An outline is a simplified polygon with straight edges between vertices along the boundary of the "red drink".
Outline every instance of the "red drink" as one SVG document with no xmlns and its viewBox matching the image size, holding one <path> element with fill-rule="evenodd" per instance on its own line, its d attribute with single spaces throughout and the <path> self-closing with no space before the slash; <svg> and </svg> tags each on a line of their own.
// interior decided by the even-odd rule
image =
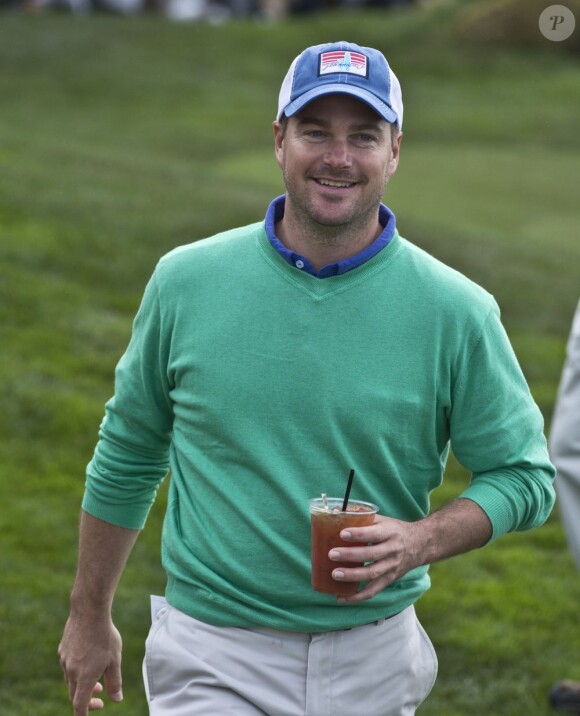
<svg viewBox="0 0 580 716">
<path fill-rule="evenodd" d="M 349 527 L 357 527 L 373 525 L 378 506 L 370 503 L 358 501 L 349 501 L 347 511 L 342 511 L 343 500 L 339 498 L 327 498 L 328 507 L 324 507 L 322 498 L 310 499 L 311 527 L 311 542 L 312 586 L 315 591 L 342 596 L 350 596 L 356 593 L 359 583 L 355 582 L 339 582 L 333 579 L 332 570 L 339 568 L 352 568 L 361 566 L 365 563 L 347 562 L 337 562 L 329 559 L 328 554 L 332 548 L 343 546 L 349 547 L 368 544 L 364 542 L 344 542 L 339 535 L 342 530 Z"/>
</svg>

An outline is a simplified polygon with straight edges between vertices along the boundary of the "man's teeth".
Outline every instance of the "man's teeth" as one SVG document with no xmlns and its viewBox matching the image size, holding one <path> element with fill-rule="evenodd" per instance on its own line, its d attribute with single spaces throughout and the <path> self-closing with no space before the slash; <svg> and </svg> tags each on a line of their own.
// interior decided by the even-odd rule
<svg viewBox="0 0 580 716">
<path fill-rule="evenodd" d="M 318 181 L 321 185 L 339 188 L 344 188 L 352 186 L 353 182 L 342 182 L 320 179 Z"/>
</svg>

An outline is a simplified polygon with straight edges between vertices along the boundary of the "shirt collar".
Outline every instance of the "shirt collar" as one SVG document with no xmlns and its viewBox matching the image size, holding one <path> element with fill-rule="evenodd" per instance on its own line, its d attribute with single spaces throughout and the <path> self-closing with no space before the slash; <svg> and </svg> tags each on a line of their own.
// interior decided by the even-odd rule
<svg viewBox="0 0 580 716">
<path fill-rule="evenodd" d="M 268 208 L 265 219 L 265 227 L 267 236 L 272 246 L 287 262 L 297 269 L 308 273 L 318 278 L 325 278 L 342 274 L 355 268 L 370 260 L 390 242 L 394 236 L 396 224 L 395 216 L 389 208 L 381 203 L 379 209 L 379 222 L 383 227 L 383 231 L 372 244 L 360 252 L 346 259 L 327 265 L 316 271 L 307 258 L 285 247 L 275 233 L 275 224 L 284 217 L 285 199 L 285 194 L 273 199 Z"/>
</svg>

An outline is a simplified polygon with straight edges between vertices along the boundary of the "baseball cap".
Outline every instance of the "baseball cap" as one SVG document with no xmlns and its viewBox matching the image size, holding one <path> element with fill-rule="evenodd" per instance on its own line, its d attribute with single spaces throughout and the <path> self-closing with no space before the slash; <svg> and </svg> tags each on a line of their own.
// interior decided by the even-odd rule
<svg viewBox="0 0 580 716">
<path fill-rule="evenodd" d="M 402 130 L 403 110 L 402 96 L 400 84 L 381 51 L 344 41 L 312 46 L 306 49 L 294 59 L 282 84 L 279 96 L 277 120 L 284 114 L 289 117 L 297 113 L 310 102 L 324 95 L 340 93 L 353 96 L 366 103 L 389 123 L 395 123 Z"/>
</svg>

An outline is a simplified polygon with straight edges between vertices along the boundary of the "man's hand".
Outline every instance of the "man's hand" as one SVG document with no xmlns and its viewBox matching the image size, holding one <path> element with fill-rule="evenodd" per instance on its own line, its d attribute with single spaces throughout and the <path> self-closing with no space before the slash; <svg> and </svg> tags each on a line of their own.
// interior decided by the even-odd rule
<svg viewBox="0 0 580 716">
<path fill-rule="evenodd" d="M 105 706 L 100 696 L 104 688 L 99 681 L 104 676 L 104 687 L 110 699 L 117 702 L 122 700 L 121 667 L 122 640 L 111 619 L 111 612 L 115 590 L 139 531 L 120 527 L 101 520 L 82 510 L 80 519 L 79 555 L 75 580 L 71 594 L 71 610 L 58 651 L 75 716 L 87 716 L 87 711 L 101 709 Z"/>
<path fill-rule="evenodd" d="M 413 535 L 417 523 L 404 522 L 383 516 L 378 514 L 372 526 L 346 529 L 341 532 L 341 540 L 357 542 L 368 542 L 369 546 L 338 547 L 331 550 L 329 554 L 330 559 L 343 562 L 366 562 L 365 566 L 348 569 L 339 568 L 333 572 L 333 577 L 339 581 L 368 581 L 367 585 L 353 597 L 339 598 L 339 602 L 356 603 L 373 597 L 394 581 L 418 565 L 418 556 L 415 552 L 415 542 Z"/>
<path fill-rule="evenodd" d="M 329 551 L 329 559 L 342 562 L 366 562 L 365 566 L 350 569 L 342 568 L 334 570 L 333 577 L 338 581 L 368 581 L 365 587 L 352 597 L 338 598 L 339 602 L 347 604 L 357 603 L 373 597 L 412 569 L 478 548 L 487 542 L 492 534 L 492 526 L 485 512 L 474 501 L 460 498 L 421 520 L 414 522 L 407 522 L 379 515 L 372 526 L 345 529 L 341 533 L 341 540 L 356 542 L 366 542 L 369 546 L 337 547 Z"/>
<path fill-rule="evenodd" d="M 120 634 L 108 617 L 96 620 L 88 620 L 70 615 L 66 624 L 58 652 L 73 709 L 74 716 L 87 716 L 88 712 L 104 708 L 104 701 L 98 696 L 104 691 L 99 679 L 104 676 L 105 690 L 111 701 L 118 702 L 122 700 L 121 656 L 122 644 Z"/>
</svg>

